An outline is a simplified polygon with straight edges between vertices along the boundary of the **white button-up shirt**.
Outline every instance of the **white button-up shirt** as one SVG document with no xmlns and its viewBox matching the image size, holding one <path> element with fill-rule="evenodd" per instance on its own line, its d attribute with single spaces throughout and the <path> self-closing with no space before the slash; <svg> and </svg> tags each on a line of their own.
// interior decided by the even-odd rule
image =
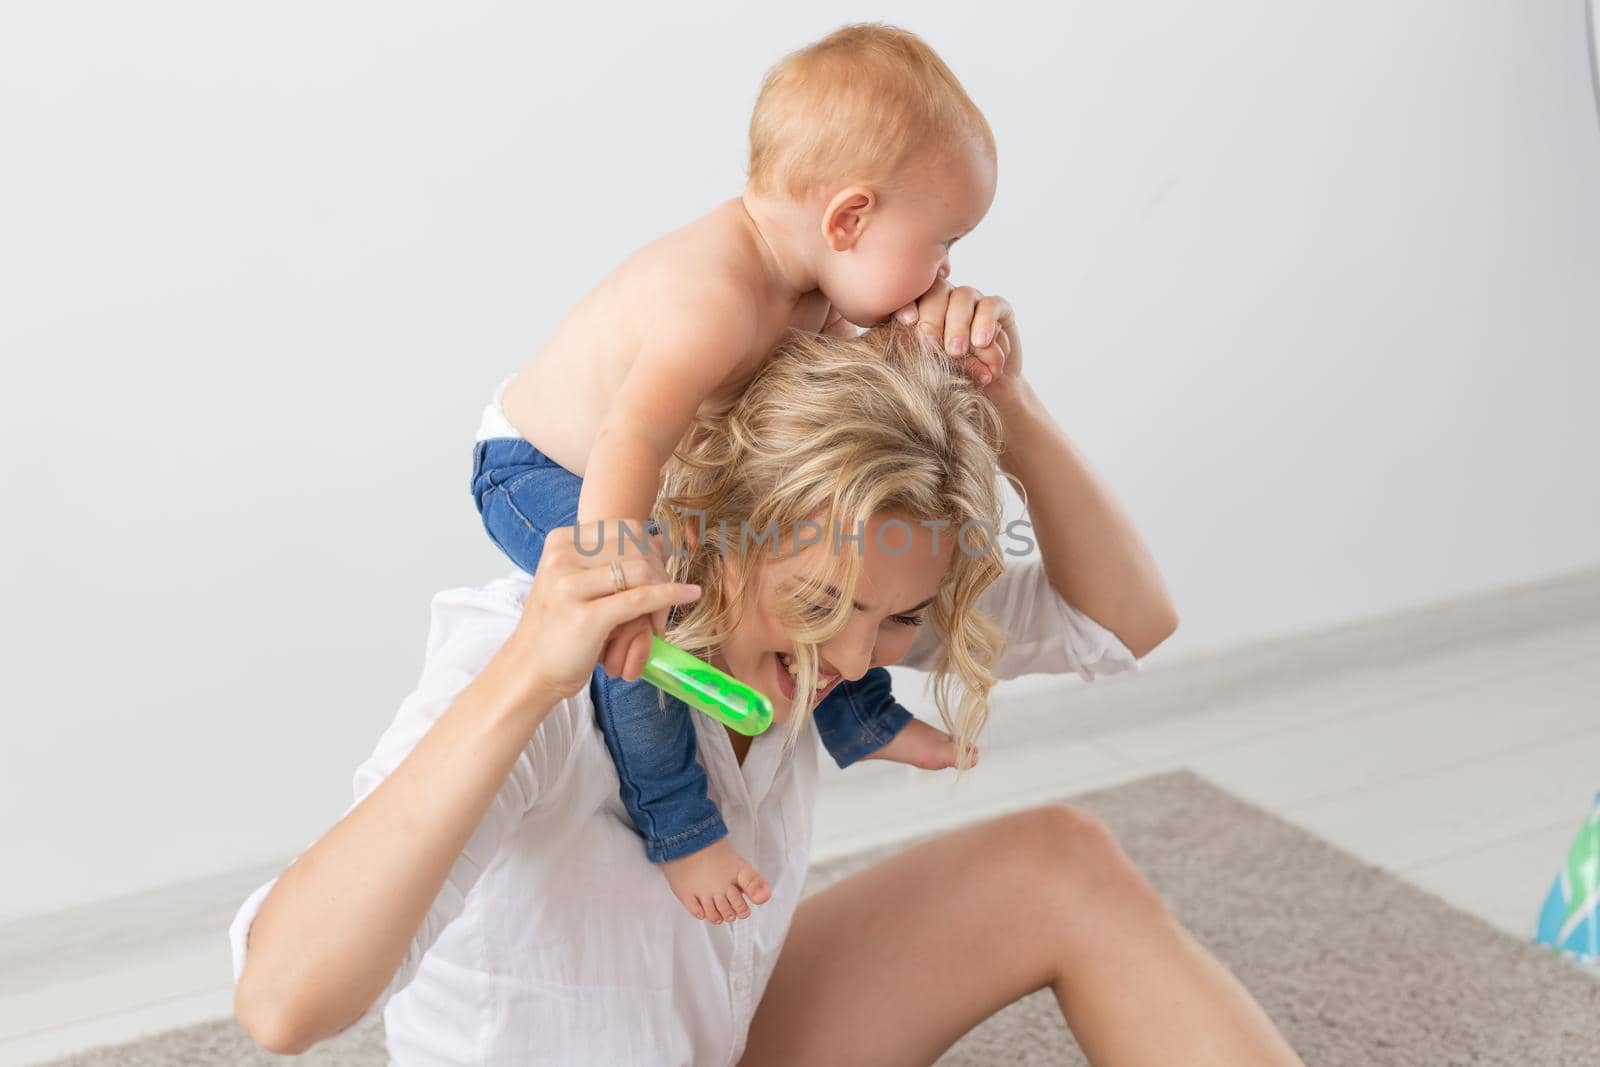
<svg viewBox="0 0 1600 1067">
<path fill-rule="evenodd" d="M 754 738 L 742 767 L 721 724 L 699 713 L 693 716 L 711 797 L 723 815 L 733 844 L 768 880 L 773 896 L 746 920 L 715 926 L 688 916 L 645 853 L 618 796 L 619 784 L 586 689 L 554 707 L 533 735 L 450 871 L 392 980 L 363 1018 L 382 1010 L 392 1063 L 407 1065 L 733 1065 L 741 1057 L 749 1024 L 779 955 L 806 877 L 817 771 L 815 725 L 787 755 L 782 724 Z M 446 591 L 434 597 L 423 676 L 353 779 L 357 804 L 399 764 L 513 631 L 530 581 L 520 573 L 479 587 Z M 1076 672 L 1086 679 L 1134 668 L 1138 662 L 1115 636 L 1061 599 L 1047 582 L 1041 563 L 1014 563 L 986 593 L 981 606 L 1011 636 L 997 674 Z M 247 897 L 230 927 L 235 983 L 244 967 L 248 930 L 274 879 Z M 928 669 L 938 649 L 930 627 L 919 634 L 903 664 Z"/>
</svg>

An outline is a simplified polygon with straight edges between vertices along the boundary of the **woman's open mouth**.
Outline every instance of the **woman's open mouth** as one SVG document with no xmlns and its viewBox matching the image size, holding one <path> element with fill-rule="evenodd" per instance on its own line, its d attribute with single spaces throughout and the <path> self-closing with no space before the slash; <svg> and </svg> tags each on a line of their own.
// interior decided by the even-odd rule
<svg viewBox="0 0 1600 1067">
<path fill-rule="evenodd" d="M 778 677 L 778 689 L 786 701 L 792 702 L 796 694 L 796 683 L 797 667 L 793 658 L 787 653 L 775 653 L 776 666 L 775 671 Z M 818 688 L 812 705 L 813 709 L 832 689 L 842 677 L 836 673 L 818 672 Z"/>
</svg>

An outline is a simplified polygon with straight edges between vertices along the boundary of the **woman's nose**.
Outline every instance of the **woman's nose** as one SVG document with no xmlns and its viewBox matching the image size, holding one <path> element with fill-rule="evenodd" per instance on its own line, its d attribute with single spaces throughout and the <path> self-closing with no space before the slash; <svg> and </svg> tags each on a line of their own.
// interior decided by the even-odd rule
<svg viewBox="0 0 1600 1067">
<path fill-rule="evenodd" d="M 847 681 L 856 681 L 863 677 L 872 664 L 875 643 L 868 637 L 854 637 L 847 631 L 838 635 L 820 649 L 821 658 Z"/>
</svg>

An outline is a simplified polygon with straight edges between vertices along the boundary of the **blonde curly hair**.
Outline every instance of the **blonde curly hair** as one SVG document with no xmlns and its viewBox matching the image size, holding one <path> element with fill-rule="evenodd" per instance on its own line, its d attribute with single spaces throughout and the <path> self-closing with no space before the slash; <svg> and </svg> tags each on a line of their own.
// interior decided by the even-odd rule
<svg viewBox="0 0 1600 1067">
<path fill-rule="evenodd" d="M 703 595 L 669 622 L 667 639 L 702 656 L 712 653 L 735 631 L 764 547 L 795 546 L 804 522 L 832 531 L 855 531 L 872 516 L 889 513 L 912 522 L 946 522 L 959 547 L 928 612 L 928 623 L 942 641 L 931 676 L 935 703 L 963 764 L 988 717 L 988 696 L 1004 638 L 999 628 L 977 608 L 979 597 L 1005 566 L 995 536 L 1003 516 L 997 478 L 1002 425 L 995 408 L 947 356 L 911 328 L 892 322 L 849 340 L 793 331 L 731 406 L 698 416 L 667 466 L 654 518 L 675 554 L 667 562 L 672 578 L 700 584 Z M 777 616 L 795 642 L 798 675 L 787 743 L 796 739 L 815 695 L 819 646 L 846 625 L 861 567 L 857 550 L 826 553 L 828 561 L 779 598 Z M 826 585 L 840 592 L 837 597 L 820 594 Z"/>
</svg>

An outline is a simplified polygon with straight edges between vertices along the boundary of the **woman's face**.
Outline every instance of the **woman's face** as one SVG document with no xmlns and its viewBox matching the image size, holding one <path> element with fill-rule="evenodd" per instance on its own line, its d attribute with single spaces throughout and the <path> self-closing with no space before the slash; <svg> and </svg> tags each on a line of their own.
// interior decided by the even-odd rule
<svg viewBox="0 0 1600 1067">
<path fill-rule="evenodd" d="M 818 703 L 841 680 L 859 680 L 869 667 L 893 664 L 906 654 L 952 562 L 956 549 L 953 529 L 928 527 L 887 512 L 866 522 L 861 544 L 842 540 L 847 531 L 841 529 L 839 552 L 858 552 L 862 560 L 852 611 L 844 628 L 818 647 Z M 744 602 L 741 625 L 713 659 L 716 665 L 772 699 L 776 721 L 787 721 L 796 688 L 785 664 L 796 646 L 779 620 L 776 607 L 780 595 L 811 574 L 826 568 L 833 550 L 831 531 L 825 531 L 819 543 L 794 552 L 792 540 L 778 546 L 776 559 L 766 547 Z"/>
</svg>

